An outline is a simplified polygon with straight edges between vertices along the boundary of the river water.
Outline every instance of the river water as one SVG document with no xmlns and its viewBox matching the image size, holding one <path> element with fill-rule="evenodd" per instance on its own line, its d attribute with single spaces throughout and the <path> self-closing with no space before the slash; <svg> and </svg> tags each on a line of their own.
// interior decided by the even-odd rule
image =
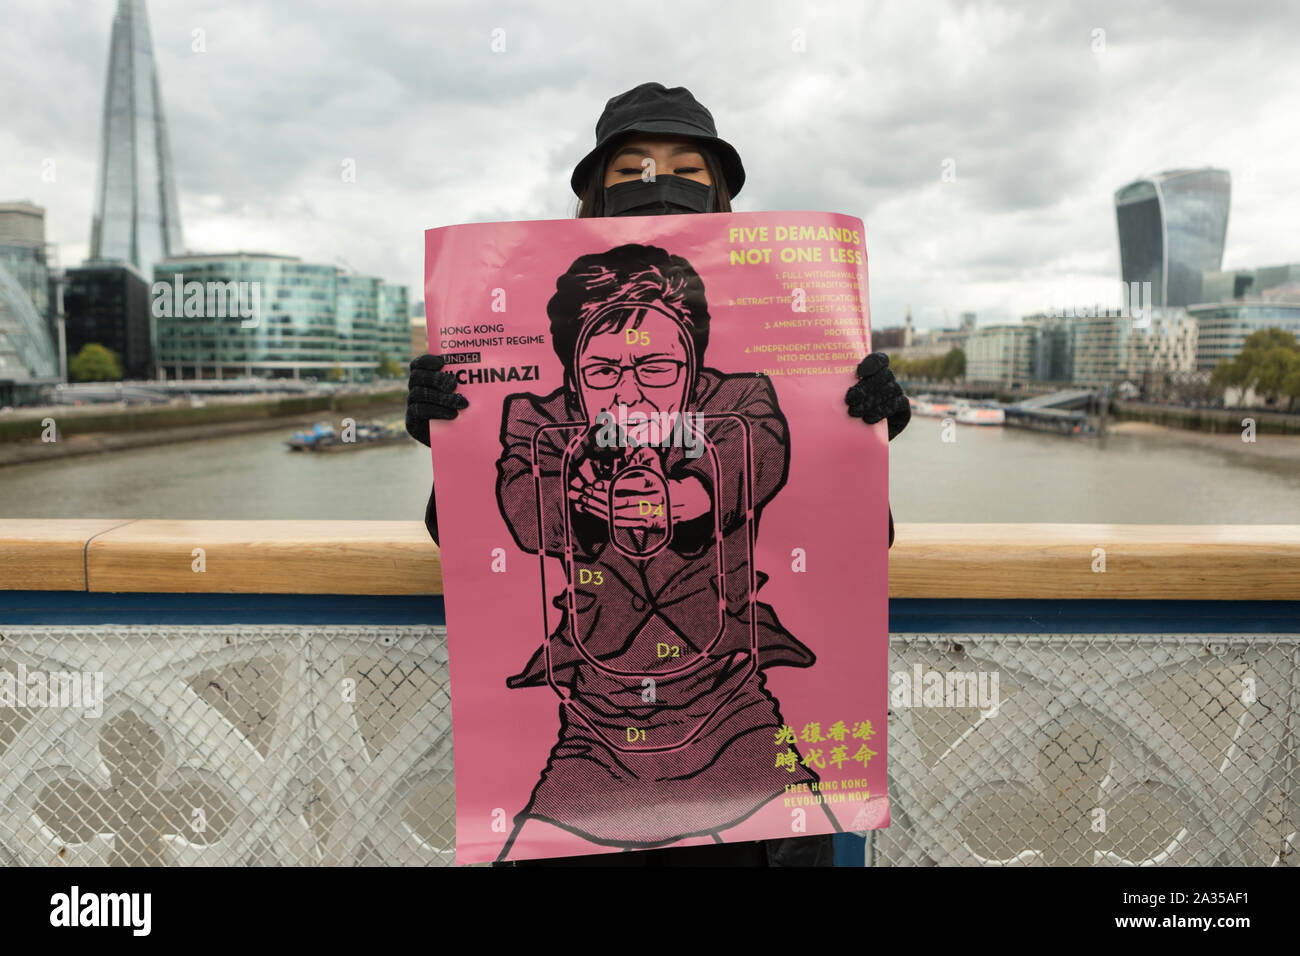
<svg viewBox="0 0 1300 956">
<path fill-rule="evenodd" d="M 945 442 L 939 420 L 918 417 L 891 445 L 890 498 L 897 522 L 1300 523 L 1300 439 L 1260 435 L 1253 445 L 1223 435 L 1217 440 L 1175 432 L 1112 433 L 1102 438 L 1072 438 L 1007 428 L 956 427 L 955 441 Z M 232 519 L 422 519 L 431 473 L 429 451 L 414 443 L 336 454 L 291 453 L 282 445 L 287 433 L 267 432 L 0 468 L 0 517 L 92 517 Z M 1290 455 L 1275 455 L 1278 443 L 1290 443 Z"/>
</svg>

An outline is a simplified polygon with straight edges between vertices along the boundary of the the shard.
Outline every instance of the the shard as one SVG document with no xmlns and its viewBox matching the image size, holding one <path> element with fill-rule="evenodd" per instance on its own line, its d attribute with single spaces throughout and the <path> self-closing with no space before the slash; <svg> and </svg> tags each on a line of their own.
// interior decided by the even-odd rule
<svg viewBox="0 0 1300 956">
<path fill-rule="evenodd" d="M 167 132 L 144 0 L 120 0 L 113 24 L 102 125 L 97 196 L 92 226 L 91 259 L 123 259 L 151 277 L 154 264 L 166 256 L 184 252 Z"/>
</svg>

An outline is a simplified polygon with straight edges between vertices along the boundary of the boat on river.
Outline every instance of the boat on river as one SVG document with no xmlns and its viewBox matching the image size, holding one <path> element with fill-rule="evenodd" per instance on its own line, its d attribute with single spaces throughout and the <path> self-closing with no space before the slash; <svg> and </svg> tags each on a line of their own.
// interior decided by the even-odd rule
<svg viewBox="0 0 1300 956">
<path fill-rule="evenodd" d="M 316 422 L 310 431 L 297 432 L 285 442 L 291 451 L 304 451 L 334 453 L 402 443 L 410 440 L 402 422 L 359 422 L 340 433 L 329 423 Z"/>
<path fill-rule="evenodd" d="M 957 423 L 984 426 L 999 426 L 1005 423 L 1005 413 L 1000 405 L 991 401 L 973 403 L 965 399 L 958 399 L 942 396 L 922 395 L 915 398 L 908 397 L 914 414 L 925 417 L 944 418 L 953 418 Z"/>
<path fill-rule="evenodd" d="M 957 402 L 948 398 L 923 395 L 914 399 L 908 398 L 912 406 L 913 413 L 921 416 L 943 418 L 955 415 L 957 408 Z"/>
<path fill-rule="evenodd" d="M 957 423 L 981 426 L 1002 426 L 1006 420 L 1005 411 L 999 406 L 993 403 L 972 404 L 963 402 L 958 405 L 955 416 Z"/>
</svg>

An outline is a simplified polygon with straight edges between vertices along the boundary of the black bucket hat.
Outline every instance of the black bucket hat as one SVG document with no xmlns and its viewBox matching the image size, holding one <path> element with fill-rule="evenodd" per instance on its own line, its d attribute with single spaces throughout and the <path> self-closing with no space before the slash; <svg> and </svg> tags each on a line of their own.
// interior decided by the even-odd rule
<svg viewBox="0 0 1300 956">
<path fill-rule="evenodd" d="M 738 194 L 745 180 L 745 172 L 738 153 L 730 144 L 718 137 L 712 114 L 685 87 L 667 88 L 658 83 L 645 83 L 610 99 L 595 127 L 597 145 L 576 165 L 571 178 L 571 188 L 581 198 L 581 191 L 606 147 L 628 133 L 684 135 L 708 143 L 717 154 L 730 196 Z"/>
</svg>

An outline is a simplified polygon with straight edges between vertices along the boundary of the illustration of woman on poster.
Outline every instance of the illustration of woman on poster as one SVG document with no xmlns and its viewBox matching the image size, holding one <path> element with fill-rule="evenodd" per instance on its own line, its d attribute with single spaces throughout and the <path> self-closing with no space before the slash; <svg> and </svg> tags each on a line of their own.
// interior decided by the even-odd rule
<svg viewBox="0 0 1300 956">
<path fill-rule="evenodd" d="M 547 559 L 564 565 L 565 590 L 547 605 L 547 635 L 524 669 L 506 681 L 511 689 L 549 685 L 561 696 L 559 738 L 498 859 L 507 859 L 515 841 L 554 826 L 603 846 L 641 849 L 708 835 L 722 842 L 727 831 L 797 784 L 816 785 L 818 776 L 804 765 L 764 676 L 769 666 L 811 667 L 815 655 L 782 627 L 772 608 L 756 599 L 767 576 L 753 568 L 753 549 L 763 508 L 787 482 L 789 433 L 770 381 L 758 373 L 726 374 L 704 365 L 710 321 L 702 280 L 686 260 L 657 247 L 631 244 L 578 258 L 560 279 L 547 307 L 553 348 L 565 368 L 564 385 L 547 395 L 513 394 L 504 401 L 497 489 L 499 508 L 518 547 L 541 557 L 544 596 Z"/>
</svg>

